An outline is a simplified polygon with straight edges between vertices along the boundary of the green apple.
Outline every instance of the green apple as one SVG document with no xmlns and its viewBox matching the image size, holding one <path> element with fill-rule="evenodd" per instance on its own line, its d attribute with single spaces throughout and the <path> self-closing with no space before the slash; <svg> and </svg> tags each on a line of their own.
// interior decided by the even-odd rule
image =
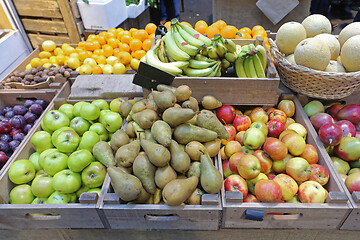
<svg viewBox="0 0 360 240">
<path fill-rule="evenodd" d="M 90 122 L 81 117 L 76 117 L 72 119 L 70 123 L 70 127 L 74 129 L 80 136 L 82 136 L 84 132 L 88 131 L 89 128 L 91 124 L 90 123 Z"/>
<path fill-rule="evenodd" d="M 96 105 L 101 110 L 109 110 L 109 105 L 105 100 L 101 99 L 96 99 L 98 100 L 94 100 L 94 101 L 90 103 Z"/>
<path fill-rule="evenodd" d="M 80 116 L 85 119 L 89 121 L 92 121 L 98 119 L 100 114 L 100 110 L 99 107 L 94 104 L 86 103 L 86 104 L 84 103 L 81 108 L 80 112 Z"/>
<path fill-rule="evenodd" d="M 74 106 L 71 104 L 62 104 L 59 108 L 58 110 L 64 113 L 69 119 L 70 120 L 74 118 L 73 111 Z"/>
<path fill-rule="evenodd" d="M 109 110 L 102 110 L 101 112 L 100 110 L 100 114 L 99 117 L 98 122 L 101 122 L 103 118 L 103 116 L 108 112 L 112 112 Z"/>
<path fill-rule="evenodd" d="M 93 156 L 91 152 L 85 149 L 84 149 L 73 152 L 69 157 L 68 160 L 68 167 L 71 171 L 76 172 L 81 172 L 86 167 L 93 161 Z"/>
<path fill-rule="evenodd" d="M 31 204 L 34 198 L 34 196 L 29 185 L 25 184 L 23 184 L 15 187 L 10 191 L 9 198 L 9 203 L 12 204 Z"/>
<path fill-rule="evenodd" d="M 56 191 L 51 194 L 46 202 L 46 204 L 62 204 L 69 203 L 71 199 L 71 194 L 62 193 L 57 191 Z"/>
<path fill-rule="evenodd" d="M 67 168 L 67 166 L 68 156 L 65 154 L 58 151 L 54 151 L 50 153 L 45 155 L 44 157 L 40 155 L 39 162 L 40 166 L 42 167 L 45 172 L 51 176 L 53 176 L 57 173 Z"/>
<path fill-rule="evenodd" d="M 92 131 L 98 134 L 100 138 L 100 141 L 106 141 L 108 140 L 108 136 L 109 136 L 108 132 L 104 125 L 100 123 L 95 123 L 90 126 L 89 131 Z"/>
<path fill-rule="evenodd" d="M 102 185 L 106 175 L 106 168 L 100 162 L 94 161 L 96 162 L 93 162 L 82 171 L 81 175 L 82 181 L 84 185 L 90 187 L 90 188 L 94 188 L 98 187 Z"/>
<path fill-rule="evenodd" d="M 70 196 L 70 203 L 76 203 L 77 197 L 76 193 L 71 193 Z"/>
<path fill-rule="evenodd" d="M 100 137 L 96 132 L 90 131 L 88 131 L 84 133 L 80 141 L 78 149 L 85 149 L 91 152 L 92 152 L 93 147 L 96 143 L 100 141 Z"/>
<path fill-rule="evenodd" d="M 257 128 L 263 132 L 264 136 L 267 136 L 268 134 L 268 128 L 266 124 L 267 123 L 259 122 L 253 122 L 250 127 L 251 128 Z"/>
<path fill-rule="evenodd" d="M 78 102 L 74 104 L 73 113 L 74 117 L 76 117 L 80 116 L 80 114 L 81 108 L 84 103 L 87 103 L 83 101 L 79 101 L 81 102 Z"/>
<path fill-rule="evenodd" d="M 51 140 L 53 145 L 56 146 L 56 142 L 59 134 L 64 130 L 71 130 L 73 131 L 74 129 L 70 127 L 63 127 L 59 129 L 56 130 L 56 132 L 55 130 L 51 136 Z"/>
<path fill-rule="evenodd" d="M 32 153 L 29 157 L 29 162 L 30 160 L 33 164 L 36 172 L 37 172 L 42 169 L 39 164 L 39 158 L 40 154 L 39 152 L 36 152 Z"/>
<path fill-rule="evenodd" d="M 113 100 L 110 103 L 110 110 L 113 112 L 119 113 L 119 108 L 122 102 L 126 101 L 125 100 L 121 98 L 117 98 Z"/>
<path fill-rule="evenodd" d="M 265 137 L 263 133 L 260 129 L 256 128 L 250 128 L 246 130 L 244 136 L 244 145 L 248 148 L 253 150 L 257 149 L 263 145 L 265 141 Z"/>
<path fill-rule="evenodd" d="M 80 189 L 77 191 L 76 192 L 77 197 L 79 198 L 80 196 L 83 192 L 86 192 L 91 189 L 87 186 L 83 185 L 82 185 Z"/>
<path fill-rule="evenodd" d="M 53 178 L 53 186 L 56 191 L 63 193 L 74 193 L 80 188 L 82 184 L 81 179 L 81 175 L 72 171 L 68 169 L 65 169 L 55 174 Z"/>
<path fill-rule="evenodd" d="M 55 148 L 50 148 L 52 149 L 48 149 L 44 151 L 39 155 L 39 159 L 38 162 L 41 169 L 43 170 L 42 165 L 41 167 L 41 163 L 48 154 L 55 152 L 61 152 Z"/>
<path fill-rule="evenodd" d="M 102 117 L 102 121 L 101 122 L 109 132 L 114 132 L 121 128 L 123 120 L 119 113 L 113 112 L 108 112 Z"/>
<path fill-rule="evenodd" d="M 48 174 L 42 169 L 37 172 L 36 173 L 34 178 L 35 178 L 40 175 L 43 174 Z"/>
<path fill-rule="evenodd" d="M 65 153 L 69 153 L 74 152 L 77 148 L 80 142 L 80 138 L 78 134 L 73 130 L 62 130 L 58 135 L 56 140 L 54 141 L 56 142 L 55 147 L 60 151 Z"/>
<path fill-rule="evenodd" d="M 40 175 L 39 175 L 32 181 L 31 186 L 32 193 L 37 197 L 47 198 L 48 197 L 55 191 L 52 185 L 52 183 L 53 177 L 47 174 L 42 174 Z"/>
<path fill-rule="evenodd" d="M 94 192 L 98 194 L 98 196 L 100 196 L 101 190 L 100 188 L 92 188 L 90 189 L 86 192 L 92 193 L 90 192 Z"/>
<path fill-rule="evenodd" d="M 30 141 L 34 146 L 39 153 L 43 152 L 44 150 L 52 148 L 53 146 L 50 133 L 46 131 L 39 131 L 35 133 L 34 134 L 31 138 Z"/>
<path fill-rule="evenodd" d="M 70 122 L 69 118 L 62 112 L 58 110 L 52 110 L 45 114 L 45 115 L 43 119 L 43 123 L 46 128 L 52 131 L 54 131 L 62 127 L 69 126 Z"/>
<path fill-rule="evenodd" d="M 35 174 L 35 168 L 32 162 L 28 160 L 24 159 L 20 160 L 18 160 L 13 163 L 10 167 L 8 171 L 8 174 L 9 178 L 13 183 L 18 184 L 22 184 L 26 183 L 30 181 L 34 178 Z"/>
<path fill-rule="evenodd" d="M 38 198 L 38 197 L 34 199 L 31 204 L 45 204 L 48 198 Z"/>
<path fill-rule="evenodd" d="M 47 132 L 51 134 L 53 133 L 53 131 L 45 127 L 45 126 L 43 121 L 42 120 L 40 126 L 41 124 L 41 128 L 42 130 Z"/>
</svg>

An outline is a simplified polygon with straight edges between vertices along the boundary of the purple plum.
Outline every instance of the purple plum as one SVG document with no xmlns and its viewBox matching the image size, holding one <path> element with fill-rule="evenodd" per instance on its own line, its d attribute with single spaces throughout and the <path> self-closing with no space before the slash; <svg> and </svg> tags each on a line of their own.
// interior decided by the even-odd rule
<svg viewBox="0 0 360 240">
<path fill-rule="evenodd" d="M 8 142 L 0 141 L 0 151 L 7 152 L 11 150 L 10 146 Z"/>
<path fill-rule="evenodd" d="M 16 115 L 12 118 L 11 118 L 9 122 L 13 128 L 23 128 L 25 125 L 26 124 L 25 119 L 23 116 L 19 115 Z"/>
<path fill-rule="evenodd" d="M 26 134 L 30 131 L 33 125 L 34 124 L 28 123 L 30 124 L 26 124 L 23 128 L 23 132 Z"/>
<path fill-rule="evenodd" d="M 13 140 L 11 136 L 9 135 L 11 134 L 1 134 L 0 140 L 5 142 L 9 142 Z"/>
<path fill-rule="evenodd" d="M 24 103 L 24 107 L 29 108 L 32 104 L 36 103 L 32 100 L 26 100 Z"/>
<path fill-rule="evenodd" d="M 45 109 L 47 105 L 45 100 L 41 99 L 39 99 L 35 101 L 35 103 L 40 105 L 43 109 Z"/>
<path fill-rule="evenodd" d="M 25 135 L 24 133 L 18 133 L 13 136 L 13 140 L 15 140 L 20 141 L 20 142 L 24 139 Z"/>
<path fill-rule="evenodd" d="M 15 151 L 18 146 L 20 145 L 20 141 L 16 140 L 12 140 L 14 141 L 9 142 L 9 144 L 8 144 L 13 152 L 14 151 Z"/>
<path fill-rule="evenodd" d="M 7 112 L 6 111 L 5 116 L 6 118 L 10 119 L 15 116 L 14 112 L 12 110 Z"/>
<path fill-rule="evenodd" d="M 37 118 L 37 117 L 34 113 L 28 112 L 24 115 L 24 118 L 27 124 L 28 123 L 33 123 Z"/>
<path fill-rule="evenodd" d="M 40 116 L 43 110 L 42 106 L 40 104 L 34 103 L 36 104 L 31 105 L 29 109 L 30 112 L 36 114 L 34 115 Z"/>
<path fill-rule="evenodd" d="M 24 115 L 27 111 L 27 110 L 24 106 L 20 105 L 16 105 L 13 107 L 13 111 L 15 115 Z"/>
</svg>

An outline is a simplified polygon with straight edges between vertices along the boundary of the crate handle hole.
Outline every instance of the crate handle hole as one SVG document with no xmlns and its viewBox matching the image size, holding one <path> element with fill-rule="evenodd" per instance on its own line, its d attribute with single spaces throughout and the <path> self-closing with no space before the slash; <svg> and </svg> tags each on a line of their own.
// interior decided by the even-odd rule
<svg viewBox="0 0 360 240">
<path fill-rule="evenodd" d="M 23 97 L 17 97 L 16 100 L 20 102 L 25 102 L 27 100 L 31 100 L 35 101 L 38 99 L 34 97 L 25 98 Z"/>
<path fill-rule="evenodd" d="M 272 215 L 272 220 L 287 221 L 292 220 L 296 220 L 300 219 L 303 215 L 302 213 L 267 213 L 267 215 Z"/>
<path fill-rule="evenodd" d="M 59 220 L 61 219 L 61 215 L 56 213 L 27 213 L 26 215 L 25 213 L 25 218 L 28 219 L 33 220 L 44 221 L 55 220 Z"/>
<path fill-rule="evenodd" d="M 179 220 L 179 216 L 175 214 L 163 215 L 152 215 L 148 214 L 144 216 L 145 220 L 150 221 L 177 221 Z"/>
</svg>

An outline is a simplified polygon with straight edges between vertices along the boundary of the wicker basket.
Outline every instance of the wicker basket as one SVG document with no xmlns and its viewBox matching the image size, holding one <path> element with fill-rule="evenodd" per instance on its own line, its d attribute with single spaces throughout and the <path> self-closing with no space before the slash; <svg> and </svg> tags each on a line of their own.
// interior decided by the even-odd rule
<svg viewBox="0 0 360 240">
<path fill-rule="evenodd" d="M 279 51 L 275 43 L 272 39 L 268 39 L 271 46 L 271 52 L 276 62 L 281 81 L 286 86 L 292 90 L 307 96 L 315 98 L 332 100 L 344 98 L 352 94 L 360 85 L 360 71 L 356 72 L 342 73 L 331 73 L 312 69 L 299 65 L 293 64 L 286 60 L 285 55 Z"/>
</svg>

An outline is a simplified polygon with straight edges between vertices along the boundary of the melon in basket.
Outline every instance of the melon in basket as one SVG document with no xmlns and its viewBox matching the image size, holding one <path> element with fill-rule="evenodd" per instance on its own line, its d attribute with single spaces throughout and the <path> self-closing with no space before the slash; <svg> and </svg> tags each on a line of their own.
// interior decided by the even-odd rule
<svg viewBox="0 0 360 240">
<path fill-rule="evenodd" d="M 276 44 L 280 51 L 288 55 L 293 53 L 295 49 L 298 44 L 299 43 L 306 38 L 306 33 L 305 29 L 300 23 L 296 22 L 288 22 L 284 24 L 283 24 L 279 29 L 276 36 Z"/>
<path fill-rule="evenodd" d="M 327 72 L 346 72 L 345 68 L 344 67 L 340 62 L 333 60 L 331 60 L 329 64 L 324 71 Z"/>
<path fill-rule="evenodd" d="M 347 40 L 351 37 L 360 34 L 360 22 L 355 22 L 351 23 L 341 30 L 340 34 L 339 35 L 338 39 L 341 46 L 342 47 Z"/>
<path fill-rule="evenodd" d="M 330 61 L 331 54 L 328 46 L 322 41 L 318 39 L 314 38 L 307 38 L 300 42 L 296 47 L 294 53 L 295 62 L 300 65 L 317 70 L 324 71 L 328 65 Z"/>
<path fill-rule="evenodd" d="M 307 38 L 310 38 L 315 36 L 319 34 L 326 33 L 331 33 L 331 24 L 328 18 L 320 14 L 314 14 L 307 17 L 303 20 L 302 24 L 306 30 Z"/>
<path fill-rule="evenodd" d="M 320 34 L 313 37 L 321 40 L 325 42 L 328 46 L 330 50 L 331 56 L 331 60 L 336 60 L 339 55 L 340 51 L 340 44 L 336 37 L 334 35 L 326 33 L 322 34 Z"/>
<path fill-rule="evenodd" d="M 291 54 L 286 57 L 287 61 L 289 61 L 291 63 L 296 64 L 294 57 L 294 54 Z"/>
<path fill-rule="evenodd" d="M 353 36 L 346 41 L 342 47 L 340 56 L 341 58 L 341 62 L 347 71 L 351 72 L 360 71 L 360 35 L 355 35 L 357 36 Z"/>
</svg>

